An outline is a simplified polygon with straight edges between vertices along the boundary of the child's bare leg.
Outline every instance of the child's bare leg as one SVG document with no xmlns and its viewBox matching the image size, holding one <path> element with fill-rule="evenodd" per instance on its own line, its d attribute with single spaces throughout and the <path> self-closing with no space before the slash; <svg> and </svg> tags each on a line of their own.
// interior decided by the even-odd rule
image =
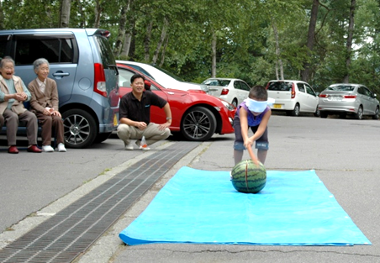
<svg viewBox="0 0 380 263">
<path fill-rule="evenodd" d="M 244 151 L 243 153 L 243 151 L 235 150 L 234 151 L 234 157 L 235 165 L 241 161 L 243 156 Z"/>
<path fill-rule="evenodd" d="M 267 150 L 260 150 L 260 148 L 257 152 L 257 156 L 259 160 L 262 164 L 264 164 L 266 159 L 267 154 Z"/>
</svg>

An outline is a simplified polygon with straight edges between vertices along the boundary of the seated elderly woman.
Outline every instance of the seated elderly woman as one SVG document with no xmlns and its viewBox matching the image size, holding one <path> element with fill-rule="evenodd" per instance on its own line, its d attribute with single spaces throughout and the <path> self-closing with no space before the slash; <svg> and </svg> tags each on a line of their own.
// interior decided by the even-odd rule
<svg viewBox="0 0 380 263">
<path fill-rule="evenodd" d="M 0 63 L 0 130 L 6 121 L 7 133 L 7 138 L 9 147 L 8 149 L 8 153 L 13 154 L 18 154 L 19 152 L 16 146 L 16 138 L 19 122 L 20 121 L 26 122 L 27 139 L 29 143 L 28 152 L 40 153 L 42 151 L 37 146 L 37 134 L 38 128 L 36 116 L 25 108 L 23 103 L 30 100 L 31 95 L 21 79 L 21 78 L 14 75 L 14 71 L 15 62 L 11 57 L 5 56 Z"/>
<path fill-rule="evenodd" d="M 56 82 L 52 79 L 48 78 L 49 70 L 49 62 L 43 58 L 39 59 L 35 60 L 33 64 L 35 73 L 37 74 L 37 78 L 28 84 L 28 88 L 31 94 L 31 98 L 30 103 L 32 110 L 36 115 L 41 124 L 42 150 L 44 152 L 54 152 L 54 150 L 51 146 L 52 130 L 54 129 L 57 145 L 57 150 L 60 152 L 67 152 L 64 143 L 64 130 L 62 117 L 58 109 L 59 100 L 58 99 L 58 92 Z"/>
</svg>

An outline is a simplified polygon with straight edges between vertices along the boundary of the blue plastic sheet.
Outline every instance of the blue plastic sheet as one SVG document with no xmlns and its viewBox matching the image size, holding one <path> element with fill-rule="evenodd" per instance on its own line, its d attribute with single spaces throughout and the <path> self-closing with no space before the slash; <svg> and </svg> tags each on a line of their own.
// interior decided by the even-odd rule
<svg viewBox="0 0 380 263">
<path fill-rule="evenodd" d="M 163 187 L 144 212 L 125 229 L 119 235 L 123 242 L 129 245 L 133 245 L 149 243 L 188 243 L 211 244 L 240 244 L 263 245 L 340 245 L 371 244 L 338 203 L 334 197 L 326 188 L 313 170 L 307 171 L 267 171 L 267 183 L 264 189 L 258 194 L 249 194 L 237 192 L 233 187 L 229 177 L 229 171 L 212 171 L 198 170 L 183 166 L 170 181 Z"/>
</svg>

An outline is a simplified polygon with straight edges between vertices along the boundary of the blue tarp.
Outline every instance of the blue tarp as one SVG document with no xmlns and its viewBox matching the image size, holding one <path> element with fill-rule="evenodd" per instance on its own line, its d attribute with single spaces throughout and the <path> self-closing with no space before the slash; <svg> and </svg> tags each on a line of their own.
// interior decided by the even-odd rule
<svg viewBox="0 0 380 263">
<path fill-rule="evenodd" d="M 268 245 L 340 245 L 371 244 L 338 203 L 334 197 L 326 188 L 313 170 L 307 171 L 267 171 L 267 182 L 265 187 L 259 194 L 249 194 L 237 192 L 233 187 L 230 178 L 229 171 L 208 171 L 182 167 L 176 174 L 161 190 L 142 214 L 119 234 L 124 243 L 131 245 L 150 243 L 178 243 Z"/>
</svg>

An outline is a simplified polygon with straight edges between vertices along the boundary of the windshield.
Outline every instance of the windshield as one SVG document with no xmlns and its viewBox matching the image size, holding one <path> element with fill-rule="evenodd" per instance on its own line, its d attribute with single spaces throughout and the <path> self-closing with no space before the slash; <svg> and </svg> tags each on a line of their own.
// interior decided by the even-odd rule
<svg viewBox="0 0 380 263">
<path fill-rule="evenodd" d="M 292 89 L 292 83 L 290 82 L 271 82 L 268 87 L 268 90 L 277 91 L 291 91 Z"/>
<path fill-rule="evenodd" d="M 152 66 L 161 71 L 165 73 L 178 81 L 185 82 L 185 80 L 178 76 L 166 70 L 154 65 L 152 65 Z"/>
<path fill-rule="evenodd" d="M 338 86 L 331 86 L 327 88 L 327 90 L 338 91 L 352 91 L 356 88 L 353 86 L 344 85 L 340 85 Z"/>
</svg>

